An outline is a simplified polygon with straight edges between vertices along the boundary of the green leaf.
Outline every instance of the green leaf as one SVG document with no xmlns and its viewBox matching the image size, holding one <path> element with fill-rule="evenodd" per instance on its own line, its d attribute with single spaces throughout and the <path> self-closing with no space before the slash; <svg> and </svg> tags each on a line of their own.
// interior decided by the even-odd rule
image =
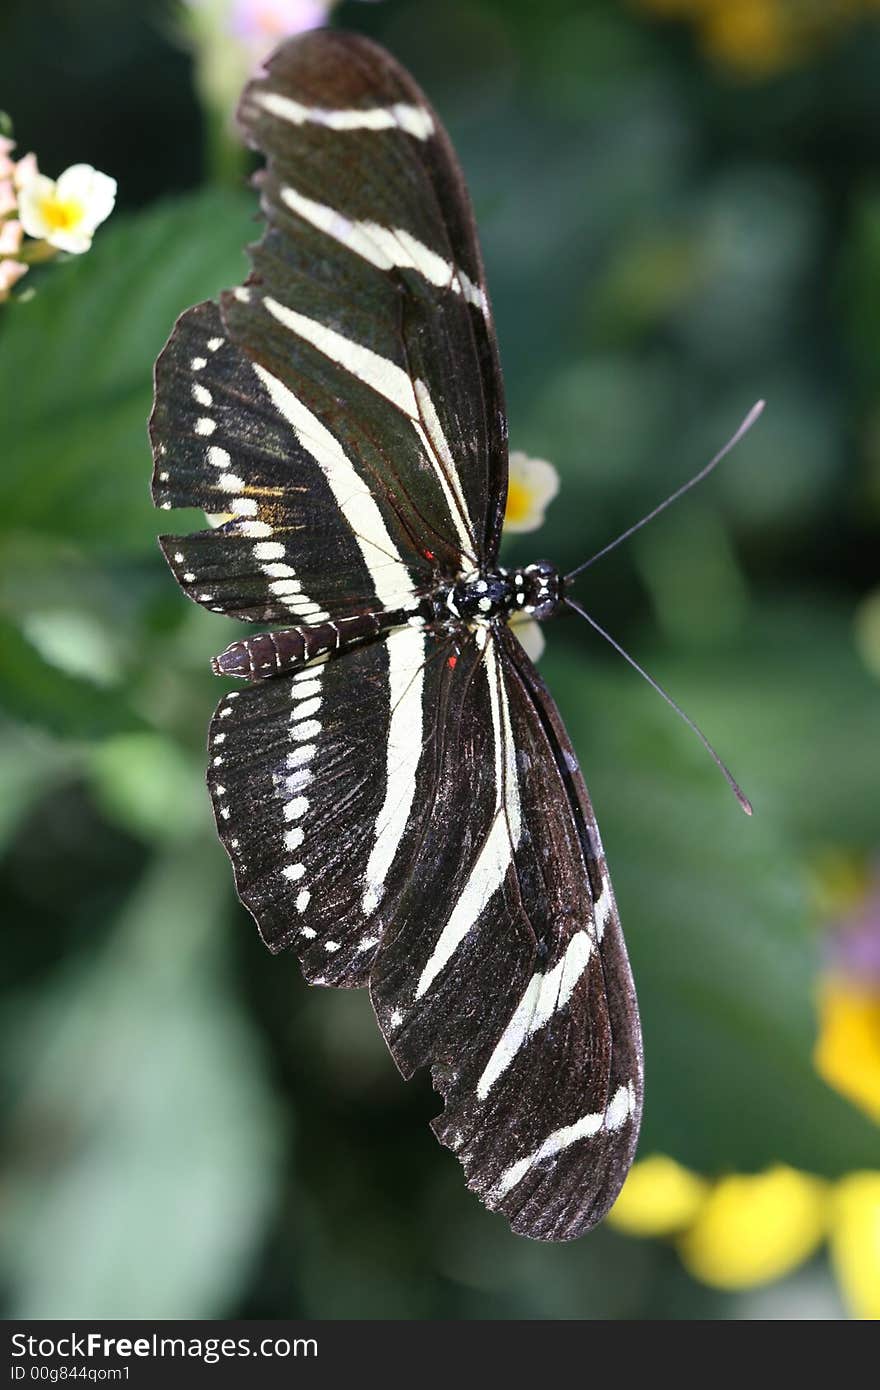
<svg viewBox="0 0 880 1390">
<path fill-rule="evenodd" d="M 104 951 L 62 970 L 6 1022 L 2 1053 L 12 1095 L 10 1167 L 3 1181 L 9 1210 L 0 1245 L 9 1316 L 24 1318 L 208 1318 L 222 1316 L 244 1282 L 276 1196 L 281 1143 L 280 1119 L 254 1032 L 240 1010 L 226 969 L 218 965 L 216 937 L 224 886 L 214 846 L 164 855 L 139 887 Z"/>
<path fill-rule="evenodd" d="M 157 526 L 149 495 L 150 460 L 145 429 L 151 406 L 153 363 L 182 310 L 240 280 L 245 268 L 240 248 L 253 237 L 253 199 L 213 191 L 164 205 L 101 229 L 90 252 L 74 261 L 47 266 L 35 282 L 39 292 L 31 303 L 4 317 L 0 341 L 0 416 L 4 423 L 4 464 L 0 481 L 0 526 L 4 532 L 25 528 L 82 542 L 107 553 L 153 551 Z"/>
<path fill-rule="evenodd" d="M 84 677 L 72 675 L 47 661 L 21 634 L 13 624 L 0 618 L 0 706 L 7 713 L 27 724 L 39 726 L 56 734 L 71 737 L 90 737 L 142 727 L 143 722 L 116 689 L 103 689 Z"/>
<path fill-rule="evenodd" d="M 136 836 L 150 841 L 179 843 L 208 828 L 210 821 L 209 802 L 202 763 L 188 756 L 170 738 L 150 732 L 119 735 L 105 740 L 91 751 L 89 758 L 92 788 L 97 804 L 111 822 L 123 826 Z"/>
<path fill-rule="evenodd" d="M 657 672 L 731 759 L 757 809 L 754 818 L 743 817 L 697 741 L 641 683 L 601 659 L 587 667 L 574 649 L 562 653 L 552 639 L 545 672 L 567 719 L 592 793 L 612 873 L 642 1009 L 646 1058 L 646 1105 L 641 1152 L 664 1151 L 702 1171 L 745 1170 L 780 1161 L 831 1177 L 861 1166 L 877 1166 L 877 1129 L 820 1080 L 811 1065 L 816 1028 L 814 994 L 820 959 L 805 874 L 811 855 L 846 834 L 867 837 L 876 830 L 876 693 L 854 660 L 847 628 L 833 612 L 797 613 L 770 609 L 743 642 Z M 846 720 L 829 718 L 829 711 L 846 711 Z"/>
</svg>

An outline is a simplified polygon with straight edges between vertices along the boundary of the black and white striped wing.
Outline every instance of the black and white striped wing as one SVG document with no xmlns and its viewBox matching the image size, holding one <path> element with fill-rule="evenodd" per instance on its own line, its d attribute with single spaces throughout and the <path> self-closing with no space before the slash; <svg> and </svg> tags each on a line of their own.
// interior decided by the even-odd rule
<svg viewBox="0 0 880 1390">
<path fill-rule="evenodd" d="M 153 496 L 160 507 L 196 507 L 225 520 L 216 530 L 162 541 L 170 565 L 187 594 L 209 607 L 249 619 L 309 622 L 370 608 L 406 607 L 440 575 L 474 571 L 496 552 L 506 493 L 506 428 L 494 333 L 474 223 L 463 179 L 448 138 L 416 85 L 382 50 L 357 36 L 321 32 L 284 44 L 244 94 L 239 115 L 247 137 L 268 159 L 258 180 L 267 227 L 262 241 L 250 251 L 253 268 L 248 284 L 184 314 L 157 365 L 156 402 L 151 428 L 155 457 Z"/>
<path fill-rule="evenodd" d="M 469 1184 L 489 1207 L 504 1212 L 516 1232 L 556 1241 L 579 1236 L 601 1219 L 619 1192 L 635 1151 L 642 1105 L 641 1038 L 633 984 L 595 819 L 570 743 L 548 692 L 509 629 L 499 626 L 486 644 L 457 724 L 445 725 L 434 804 L 412 875 L 387 926 L 369 977 L 374 1006 L 389 1047 L 405 1076 L 427 1064 L 447 1106 L 433 1126 L 438 1137 L 458 1154 Z"/>
<path fill-rule="evenodd" d="M 252 913 L 266 944 L 274 951 L 293 948 L 310 983 L 364 986 L 385 927 L 412 875 L 429 885 L 422 868 L 422 838 L 441 776 L 446 724 L 464 716 L 480 655 L 473 649 L 462 654 L 450 636 L 433 635 L 421 627 L 404 627 L 379 640 L 312 664 L 290 677 L 265 680 L 225 695 L 216 710 L 209 734 L 209 781 L 219 833 L 233 862 L 239 896 Z"/>
<path fill-rule="evenodd" d="M 611 1206 L 633 1156 L 641 1105 L 641 1045 L 632 983 L 595 821 L 570 745 L 545 687 L 504 623 L 424 627 L 419 598 L 495 562 L 506 493 L 506 430 L 494 334 L 470 205 L 450 142 L 419 89 L 387 54 L 360 37 L 321 31 L 283 45 L 245 93 L 239 115 L 249 140 L 268 157 L 259 183 L 267 226 L 247 285 L 184 313 L 156 367 L 153 495 L 159 507 L 200 507 L 215 527 L 161 543 L 177 579 L 191 598 L 216 611 L 293 626 L 392 609 L 397 626 L 383 637 L 223 696 L 211 726 L 209 782 L 220 836 L 233 860 L 238 890 L 271 950 L 292 947 L 312 983 L 370 986 L 380 1027 L 403 1073 L 428 1064 L 446 1104 L 434 1130 L 460 1156 L 469 1185 L 525 1235 L 563 1240 L 584 1232 Z"/>
</svg>

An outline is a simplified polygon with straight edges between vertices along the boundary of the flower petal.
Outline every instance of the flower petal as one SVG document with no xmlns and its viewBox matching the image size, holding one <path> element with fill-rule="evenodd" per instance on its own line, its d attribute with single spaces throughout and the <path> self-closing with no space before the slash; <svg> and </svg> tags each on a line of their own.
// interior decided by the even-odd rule
<svg viewBox="0 0 880 1390">
<path fill-rule="evenodd" d="M 541 624 L 534 619 L 520 612 L 515 612 L 510 617 L 509 624 L 527 655 L 533 663 L 537 663 L 543 654 L 546 644 Z"/>
<path fill-rule="evenodd" d="M 31 151 L 15 163 L 13 178 L 16 188 L 21 189 L 34 178 L 38 176 L 39 172 L 36 155 Z"/>
<path fill-rule="evenodd" d="M 559 490 L 559 479 L 556 469 L 548 461 L 531 457 L 520 451 L 510 453 L 508 492 L 504 529 L 509 533 L 523 533 L 536 530 L 543 524 L 545 509 Z"/>
<path fill-rule="evenodd" d="M 723 1289 L 739 1289 L 770 1282 L 790 1272 L 813 1254 L 826 1233 L 829 1215 L 827 1185 L 819 1179 L 781 1165 L 758 1174 L 730 1176 L 719 1181 L 708 1196 L 693 1226 L 679 1239 L 679 1251 L 689 1272 L 702 1282 Z"/>
<path fill-rule="evenodd" d="M 23 234 L 23 230 L 20 222 L 14 219 L 10 219 L 0 223 L 0 257 L 17 255 L 20 249 Z"/>
<path fill-rule="evenodd" d="M 657 1237 L 677 1234 L 694 1222 L 710 1190 L 706 1180 L 664 1155 L 654 1155 L 635 1164 L 628 1175 L 621 1192 L 608 1217 L 609 1224 L 630 1235 Z"/>
<path fill-rule="evenodd" d="M 9 213 L 15 211 L 17 204 L 17 200 L 12 181 L 11 179 L 0 179 L 0 217 L 6 216 Z"/>
<path fill-rule="evenodd" d="M 880 992 L 875 986 L 863 985 L 842 976 L 830 975 L 824 980 L 820 995 L 820 1029 L 814 1053 L 814 1065 L 824 1081 L 866 1112 L 874 1120 L 880 1122 Z"/>
<path fill-rule="evenodd" d="M 21 190 L 18 199 L 19 219 L 26 234 L 39 239 L 47 239 L 53 228 L 46 214 L 46 208 L 56 196 L 56 186 L 53 180 L 44 175 L 37 174 L 34 178 L 30 179 Z"/>
<path fill-rule="evenodd" d="M 874 1320 L 880 1319 L 880 1172 L 865 1171 L 850 1174 L 839 1183 L 834 1191 L 830 1243 L 831 1257 L 845 1297 L 856 1318 Z"/>
<path fill-rule="evenodd" d="M 27 273 L 28 267 L 20 262 L 9 259 L 2 259 L 0 263 L 0 299 L 7 298 L 10 289 L 21 277 Z"/>
<path fill-rule="evenodd" d="M 62 202 L 78 202 L 82 209 L 82 226 L 92 232 L 109 216 L 115 204 L 117 188 L 117 181 L 86 164 L 78 164 L 70 167 L 61 174 L 56 185 L 58 198 Z"/>
</svg>

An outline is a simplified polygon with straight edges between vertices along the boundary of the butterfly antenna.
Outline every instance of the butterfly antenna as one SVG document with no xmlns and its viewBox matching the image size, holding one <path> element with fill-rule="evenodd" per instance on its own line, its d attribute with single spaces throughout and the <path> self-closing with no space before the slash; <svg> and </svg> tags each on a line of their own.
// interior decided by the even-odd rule
<svg viewBox="0 0 880 1390">
<path fill-rule="evenodd" d="M 635 659 L 626 652 L 619 643 L 592 618 L 581 605 L 566 595 L 564 602 L 589 623 L 650 685 L 672 708 L 698 737 L 723 774 L 742 809 L 750 817 L 753 812 L 753 807 L 728 768 L 697 724 L 689 717 L 663 687 L 644 670 Z"/>
<path fill-rule="evenodd" d="M 700 471 L 671 494 L 650 512 L 565 576 L 567 582 L 571 580 L 625 541 L 655 518 L 709 475 L 715 468 L 737 445 L 761 415 L 767 403 L 763 400 L 759 400 L 748 413 L 737 430 L 717 454 Z"/>
</svg>

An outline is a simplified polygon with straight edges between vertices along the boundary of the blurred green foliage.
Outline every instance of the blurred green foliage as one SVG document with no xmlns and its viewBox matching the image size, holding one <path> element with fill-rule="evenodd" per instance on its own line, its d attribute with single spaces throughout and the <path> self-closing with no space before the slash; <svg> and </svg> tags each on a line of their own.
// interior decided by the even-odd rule
<svg viewBox="0 0 880 1390">
<path fill-rule="evenodd" d="M 538 547 L 564 566 L 585 558 L 707 459 L 758 395 L 770 400 L 762 423 L 708 487 L 584 578 L 581 597 L 677 696 L 727 755 L 757 808 L 742 818 L 698 744 L 641 682 L 574 619 L 552 628 L 544 668 L 578 747 L 600 818 L 639 987 L 646 1035 L 647 1097 L 642 1153 L 661 1150 L 708 1174 L 783 1161 L 830 1177 L 878 1163 L 877 1129 L 813 1074 L 814 987 L 822 940 L 808 887 L 811 864 L 829 848 L 878 852 L 878 658 L 855 614 L 876 589 L 880 478 L 880 218 L 877 30 L 844 36 L 802 68 L 748 87 L 707 68 L 691 40 L 615 3 L 389 3 L 341 8 L 340 22 L 376 33 L 413 69 L 448 122 L 472 184 L 499 326 L 515 445 L 555 460 L 564 483 Z M 241 279 L 255 201 L 241 190 L 197 186 L 201 134 L 186 61 L 171 46 L 165 6 L 14 4 L 0 20 L 0 72 L 22 150 L 36 144 L 46 169 L 87 158 L 120 179 L 123 208 L 83 259 L 31 274 L 37 297 L 5 308 L 0 326 L 0 851 L 7 952 L 2 1031 L 8 1136 L 0 1265 L 9 1313 L 26 1316 L 631 1317 L 838 1316 L 825 1267 L 811 1267 L 786 1303 L 720 1296 L 690 1282 L 669 1252 L 602 1231 L 570 1248 L 542 1248 L 520 1241 L 480 1208 L 425 1127 L 437 1107 L 425 1078 L 404 1087 L 374 1030 L 366 997 L 306 989 L 291 961 L 263 954 L 214 838 L 203 775 L 205 727 L 217 693 L 207 662 L 236 628 L 184 603 L 158 556 L 145 431 L 153 360 L 182 309 Z M 532 536 L 510 545 L 510 558 L 535 558 Z M 139 79 L 123 94 L 118 68 Z"/>
</svg>

